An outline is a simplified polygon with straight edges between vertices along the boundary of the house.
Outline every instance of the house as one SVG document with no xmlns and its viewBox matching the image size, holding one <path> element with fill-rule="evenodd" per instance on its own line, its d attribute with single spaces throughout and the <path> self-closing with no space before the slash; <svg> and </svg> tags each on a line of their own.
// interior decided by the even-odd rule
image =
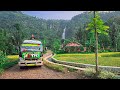
<svg viewBox="0 0 120 90">
<path fill-rule="evenodd" d="M 69 42 L 71 43 L 67 43 L 64 47 L 64 50 L 67 52 L 85 52 L 86 50 L 85 46 L 84 48 L 83 45 L 79 44 L 81 43 L 73 42 Z"/>
</svg>

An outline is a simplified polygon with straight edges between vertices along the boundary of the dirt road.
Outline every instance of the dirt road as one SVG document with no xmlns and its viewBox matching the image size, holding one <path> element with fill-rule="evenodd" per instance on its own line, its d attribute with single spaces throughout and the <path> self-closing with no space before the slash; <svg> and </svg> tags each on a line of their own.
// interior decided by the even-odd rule
<svg viewBox="0 0 120 90">
<path fill-rule="evenodd" d="M 19 66 L 17 65 L 14 66 L 8 69 L 1 75 L 0 74 L 0 79 L 76 79 L 80 78 L 78 73 L 74 72 L 65 72 L 67 73 L 60 72 L 50 69 L 43 65 L 42 67 L 29 67 L 25 69 L 19 69 Z M 43 56 L 45 57 L 50 54 L 49 50 L 48 53 Z"/>
</svg>

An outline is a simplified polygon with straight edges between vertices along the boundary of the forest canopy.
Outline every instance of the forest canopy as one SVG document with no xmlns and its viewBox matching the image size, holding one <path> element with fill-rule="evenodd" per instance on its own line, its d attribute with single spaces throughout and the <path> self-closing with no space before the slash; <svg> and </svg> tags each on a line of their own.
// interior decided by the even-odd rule
<svg viewBox="0 0 120 90">
<path fill-rule="evenodd" d="M 70 20 L 48 20 L 42 19 L 24 14 L 20 11 L 0 11 L 0 51 L 2 51 L 6 53 L 7 54 L 17 54 L 19 49 L 19 47 L 23 40 L 27 39 L 31 39 L 30 38 L 33 33 L 35 37 L 40 40 L 50 49 L 54 50 L 55 48 L 59 49 L 60 43 L 62 36 L 63 30 L 66 26 L 66 34 L 65 32 L 66 41 L 74 41 L 78 42 L 84 46 L 85 47 L 92 48 L 94 43 L 94 34 L 89 31 L 86 30 L 86 28 L 88 24 L 91 20 L 93 18 L 93 14 L 88 12 L 84 12 L 80 14 L 75 16 Z M 120 51 L 120 11 L 115 11 L 113 12 L 99 12 L 99 14 L 102 20 L 104 21 L 105 25 L 109 26 L 108 34 L 107 36 L 103 34 L 98 35 L 99 49 L 101 52 L 106 50 L 111 51 Z M 55 46 L 56 44 L 54 43 L 57 43 L 57 46 Z M 88 50 L 92 51 L 91 49 Z"/>
</svg>

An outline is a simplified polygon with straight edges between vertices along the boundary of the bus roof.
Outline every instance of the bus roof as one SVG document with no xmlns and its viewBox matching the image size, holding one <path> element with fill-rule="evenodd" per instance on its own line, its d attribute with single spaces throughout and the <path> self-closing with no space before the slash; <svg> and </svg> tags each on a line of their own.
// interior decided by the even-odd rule
<svg viewBox="0 0 120 90">
<path fill-rule="evenodd" d="M 42 44 L 41 41 L 37 40 L 25 40 L 24 39 L 23 44 Z"/>
</svg>

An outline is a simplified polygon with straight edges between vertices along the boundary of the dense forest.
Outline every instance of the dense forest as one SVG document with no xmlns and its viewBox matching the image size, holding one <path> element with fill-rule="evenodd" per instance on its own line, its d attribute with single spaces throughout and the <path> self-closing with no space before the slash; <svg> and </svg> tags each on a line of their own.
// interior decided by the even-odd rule
<svg viewBox="0 0 120 90">
<path fill-rule="evenodd" d="M 84 12 L 76 16 L 75 16 L 70 20 L 49 20 L 41 19 L 36 17 L 30 16 L 25 14 L 20 11 L 0 11 L 0 50 L 7 54 L 16 54 L 18 53 L 19 47 L 23 40 L 28 39 L 30 39 L 31 35 L 34 34 L 36 38 L 42 41 L 44 45 L 53 50 L 58 49 L 61 42 L 62 32 L 63 34 L 63 30 L 66 26 L 66 41 L 75 41 L 81 43 L 85 48 L 86 46 L 88 50 L 87 51 L 93 52 L 94 44 L 95 40 L 94 39 L 94 33 L 91 32 L 86 30 L 86 27 L 93 17 L 93 13 L 88 12 Z M 99 52 L 108 51 L 120 51 L 120 11 L 114 11 L 110 12 L 99 12 L 99 14 L 104 23 L 110 27 L 108 31 L 108 35 L 106 35 L 98 34 L 99 50 Z"/>
</svg>

